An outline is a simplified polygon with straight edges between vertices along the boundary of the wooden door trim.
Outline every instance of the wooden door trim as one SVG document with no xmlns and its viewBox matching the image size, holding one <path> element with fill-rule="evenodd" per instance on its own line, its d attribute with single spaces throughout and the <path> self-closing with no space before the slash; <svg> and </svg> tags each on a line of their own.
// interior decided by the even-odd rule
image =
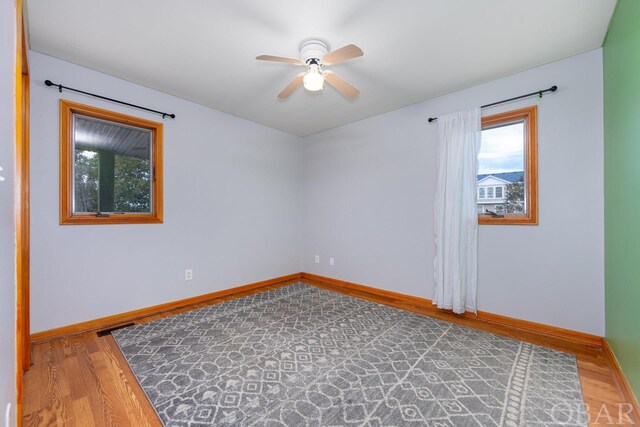
<svg viewBox="0 0 640 427">
<path fill-rule="evenodd" d="M 29 114 L 30 110 L 29 101 L 29 75 L 28 52 L 24 27 L 23 0 L 16 0 L 16 50 L 15 89 L 16 93 L 15 116 L 15 193 L 16 273 L 16 408 L 18 425 L 22 425 L 23 389 L 23 373 L 29 369 L 31 361 L 30 348 L 29 274 L 30 270 L 30 250 L 29 157 Z"/>
</svg>

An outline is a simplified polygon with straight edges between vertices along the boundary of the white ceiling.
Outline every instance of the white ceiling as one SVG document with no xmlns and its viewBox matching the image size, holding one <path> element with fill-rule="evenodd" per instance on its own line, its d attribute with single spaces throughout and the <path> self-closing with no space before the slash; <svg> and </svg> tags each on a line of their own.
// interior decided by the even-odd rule
<svg viewBox="0 0 640 427">
<path fill-rule="evenodd" d="M 308 0 L 134 0 L 28 0 L 30 46 L 34 50 L 78 64 L 300 136 L 328 129 L 589 50 L 601 47 L 616 0 Z M 321 93 L 312 93 L 300 88 L 286 101 L 275 97 L 301 69 L 293 65 L 255 61 L 255 56 L 262 54 L 298 57 L 298 42 L 309 37 L 319 37 L 328 41 L 332 50 L 353 42 L 364 50 L 365 56 L 328 67 L 362 91 L 356 100 L 348 100 L 327 84 Z M 71 75 L 63 84 L 74 87 Z"/>
</svg>

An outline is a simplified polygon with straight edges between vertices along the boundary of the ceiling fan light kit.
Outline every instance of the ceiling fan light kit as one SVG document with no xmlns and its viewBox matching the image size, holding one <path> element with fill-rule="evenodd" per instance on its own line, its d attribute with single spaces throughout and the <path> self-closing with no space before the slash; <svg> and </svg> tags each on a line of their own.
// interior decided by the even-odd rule
<svg viewBox="0 0 640 427">
<path fill-rule="evenodd" d="M 303 84 L 305 89 L 309 91 L 318 91 L 323 89 L 324 77 L 318 64 L 315 62 L 308 65 L 308 70 L 305 74 L 303 78 Z M 314 59 L 309 61 L 315 61 Z"/>
<path fill-rule="evenodd" d="M 358 90 L 331 71 L 325 71 L 321 68 L 326 65 L 330 65 L 363 55 L 363 51 L 358 47 L 352 44 L 343 47 L 329 53 L 328 43 L 321 39 L 313 38 L 302 41 L 299 47 L 300 59 L 281 57 L 269 55 L 260 55 L 255 59 L 276 62 L 282 62 L 297 65 L 301 65 L 307 68 L 306 72 L 300 73 L 278 94 L 278 98 L 284 99 L 288 97 L 302 84 L 307 91 L 319 91 L 323 89 L 325 80 L 346 97 L 353 98 L 359 94 Z"/>
</svg>

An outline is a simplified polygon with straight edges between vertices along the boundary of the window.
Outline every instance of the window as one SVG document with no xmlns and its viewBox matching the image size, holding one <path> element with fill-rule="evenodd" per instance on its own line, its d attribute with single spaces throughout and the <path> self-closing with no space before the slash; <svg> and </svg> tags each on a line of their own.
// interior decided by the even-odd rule
<svg viewBox="0 0 640 427">
<path fill-rule="evenodd" d="M 60 224 L 69 224 L 162 223 L 162 124 L 142 119 L 67 101 L 60 100 Z"/>
<path fill-rule="evenodd" d="M 485 193 L 486 189 L 482 187 L 480 188 L 479 189 L 479 197 L 480 199 L 484 199 L 485 197 Z"/>
<path fill-rule="evenodd" d="M 482 143 L 478 158 L 479 169 L 477 182 L 487 188 L 486 198 L 479 190 L 478 203 L 484 205 L 483 213 L 478 216 L 480 224 L 520 224 L 537 225 L 537 106 L 524 108 L 482 118 Z M 486 211 L 498 213 L 503 217 L 497 217 Z"/>
</svg>

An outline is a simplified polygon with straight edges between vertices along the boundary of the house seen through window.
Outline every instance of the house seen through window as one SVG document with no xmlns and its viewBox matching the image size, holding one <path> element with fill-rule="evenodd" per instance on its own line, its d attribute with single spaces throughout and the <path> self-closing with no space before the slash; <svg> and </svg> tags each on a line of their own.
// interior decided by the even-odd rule
<svg viewBox="0 0 640 427">
<path fill-rule="evenodd" d="M 483 129 L 481 148 L 479 155 L 478 195 L 478 213 L 484 213 L 489 211 L 501 214 L 507 213 L 516 214 L 524 214 L 525 204 L 524 181 L 524 125 L 521 121 L 491 128 Z"/>
</svg>

